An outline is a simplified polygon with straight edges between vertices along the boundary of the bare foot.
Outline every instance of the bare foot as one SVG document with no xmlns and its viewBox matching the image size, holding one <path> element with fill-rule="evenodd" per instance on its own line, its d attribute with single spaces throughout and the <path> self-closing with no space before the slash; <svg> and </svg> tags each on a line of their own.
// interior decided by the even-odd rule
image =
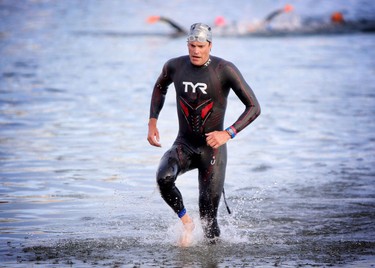
<svg viewBox="0 0 375 268">
<path fill-rule="evenodd" d="M 192 245 L 193 240 L 193 236 L 192 234 L 195 227 L 194 223 L 192 222 L 183 225 L 184 229 L 181 236 L 180 241 L 180 243 L 179 243 L 181 247 L 188 247 Z"/>
<path fill-rule="evenodd" d="M 191 246 L 192 242 L 193 242 L 193 238 L 192 234 L 195 227 L 195 225 L 190 217 L 186 214 L 181 218 L 182 221 L 184 230 L 183 231 L 180 239 L 180 243 L 179 243 L 181 247 L 187 247 Z"/>
</svg>

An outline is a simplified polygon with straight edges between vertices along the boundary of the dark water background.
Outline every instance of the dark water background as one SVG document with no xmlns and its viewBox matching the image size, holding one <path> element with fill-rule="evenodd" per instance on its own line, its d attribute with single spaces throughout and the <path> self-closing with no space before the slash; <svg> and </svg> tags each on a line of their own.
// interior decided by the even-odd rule
<svg viewBox="0 0 375 268">
<path fill-rule="evenodd" d="M 262 106 L 262 116 L 228 144 L 229 156 L 226 184 L 227 199 L 234 214 L 228 215 L 223 204 L 220 208 L 219 223 L 222 229 L 222 241 L 216 245 L 208 245 L 204 242 L 198 219 L 196 172 L 185 174 L 178 180 L 187 208 L 197 222 L 193 247 L 181 248 L 176 246 L 181 226 L 173 213 L 161 199 L 155 185 L 154 175 L 160 156 L 173 143 L 177 130 L 173 86 L 159 120 L 163 149 L 153 148 L 146 141 L 148 113 L 151 90 L 164 62 L 169 58 L 188 53 L 184 38 L 169 38 L 170 29 L 164 24 L 148 25 L 144 20 L 151 15 L 169 16 L 187 26 L 197 21 L 209 23 L 218 15 L 241 22 L 251 22 L 284 5 L 285 1 L 169 1 L 64 1 L 0 0 L 0 267 L 58 267 L 62 266 L 85 267 L 228 267 L 313 266 L 374 267 L 375 229 L 375 34 L 368 33 L 325 35 L 232 38 L 215 38 L 212 53 L 235 63 L 254 90 Z M 374 15 L 375 7 L 372 1 L 301 1 L 291 1 L 296 8 L 294 16 L 318 18 L 324 22 L 332 11 L 341 10 L 348 19 L 368 18 Z M 235 96 L 231 94 L 225 125 L 231 124 L 243 110 Z"/>
</svg>

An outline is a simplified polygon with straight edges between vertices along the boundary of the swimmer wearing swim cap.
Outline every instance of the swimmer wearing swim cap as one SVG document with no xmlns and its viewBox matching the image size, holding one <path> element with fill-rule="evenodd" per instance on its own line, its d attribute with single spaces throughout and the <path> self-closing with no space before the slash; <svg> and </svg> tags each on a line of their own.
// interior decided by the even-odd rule
<svg viewBox="0 0 375 268">
<path fill-rule="evenodd" d="M 184 229 L 180 242 L 182 246 L 191 246 L 194 223 L 185 206 L 182 195 L 175 183 L 179 175 L 194 169 L 198 169 L 199 193 L 199 213 L 205 237 L 210 242 L 214 242 L 220 237 L 220 230 L 217 219 L 218 208 L 223 191 L 227 158 L 227 150 L 226 143 L 256 119 L 260 113 L 260 107 L 254 93 L 234 64 L 218 57 L 210 55 L 212 44 L 212 34 L 210 26 L 200 23 L 191 25 L 187 38 L 187 42 L 189 55 L 177 57 L 169 60 L 165 63 L 153 89 L 148 127 L 148 140 L 151 145 L 161 148 L 160 135 L 157 125 L 158 118 L 163 107 L 169 86 L 173 83 L 176 93 L 176 100 L 179 128 L 178 134 L 171 148 L 167 150 L 161 160 L 157 170 L 156 179 L 162 197 L 182 221 Z M 224 118 L 228 95 L 231 89 L 244 105 L 244 110 L 232 124 L 224 129 Z"/>
</svg>

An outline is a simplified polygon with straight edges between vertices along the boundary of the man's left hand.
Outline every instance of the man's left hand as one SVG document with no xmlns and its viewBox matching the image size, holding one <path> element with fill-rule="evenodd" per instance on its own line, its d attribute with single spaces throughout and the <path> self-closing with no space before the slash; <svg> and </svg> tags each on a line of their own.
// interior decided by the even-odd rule
<svg viewBox="0 0 375 268">
<path fill-rule="evenodd" d="M 216 149 L 217 148 L 224 144 L 230 139 L 231 139 L 230 135 L 225 131 L 214 131 L 212 132 L 204 134 L 206 135 L 206 141 L 209 146 Z"/>
</svg>

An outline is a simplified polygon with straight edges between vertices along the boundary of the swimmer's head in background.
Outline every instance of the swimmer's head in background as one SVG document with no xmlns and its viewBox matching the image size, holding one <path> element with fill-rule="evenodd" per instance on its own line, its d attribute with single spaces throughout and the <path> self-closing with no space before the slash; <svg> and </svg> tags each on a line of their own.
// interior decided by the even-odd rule
<svg viewBox="0 0 375 268">
<path fill-rule="evenodd" d="M 196 41 L 201 42 L 205 42 L 207 41 L 211 43 L 212 41 L 212 36 L 211 27 L 205 24 L 201 23 L 196 23 L 192 25 L 191 26 L 187 40 L 189 41 L 187 42 L 192 42 Z"/>
</svg>

